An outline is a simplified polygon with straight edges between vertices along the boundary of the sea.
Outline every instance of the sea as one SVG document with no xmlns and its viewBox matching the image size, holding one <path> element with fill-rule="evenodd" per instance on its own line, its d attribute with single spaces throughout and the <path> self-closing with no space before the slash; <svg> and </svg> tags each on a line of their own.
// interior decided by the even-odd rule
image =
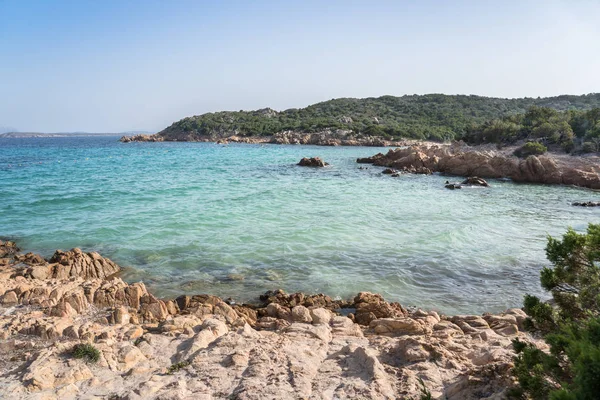
<svg viewBox="0 0 600 400">
<path fill-rule="evenodd" d="M 598 193 L 580 188 L 490 180 L 490 188 L 444 189 L 445 180 L 460 181 L 459 177 L 402 174 L 399 178 L 381 174 L 383 168 L 356 163 L 356 159 L 389 150 L 371 147 L 338 147 L 197 143 L 120 143 L 117 137 L 29 138 L 0 139 L 0 237 L 15 240 L 24 252 L 33 251 L 48 257 L 57 249 L 81 248 L 86 251 L 97 251 L 124 267 L 121 278 L 129 282 L 141 281 L 158 296 L 168 298 L 184 294 L 212 294 L 242 302 L 252 301 L 267 290 L 282 289 L 288 292 L 323 293 L 338 299 L 349 299 L 361 291 L 379 292 L 386 300 L 449 314 L 496 312 L 521 305 L 525 293 L 548 297 L 539 286 L 539 270 L 549 264 L 544 253 L 548 235 L 559 237 L 570 227 L 583 232 L 589 223 L 599 222 L 600 208 L 573 207 L 571 202 L 597 200 Z M 322 169 L 296 166 L 301 157 L 321 157 L 331 165 Z"/>
</svg>

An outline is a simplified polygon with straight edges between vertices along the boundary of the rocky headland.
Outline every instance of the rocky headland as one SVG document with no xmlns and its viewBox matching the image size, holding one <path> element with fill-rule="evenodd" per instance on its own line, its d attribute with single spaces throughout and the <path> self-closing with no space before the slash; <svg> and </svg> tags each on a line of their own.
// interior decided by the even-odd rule
<svg viewBox="0 0 600 400">
<path fill-rule="evenodd" d="M 13 242 L 0 242 L 0 397 L 13 399 L 96 398 L 125 399 L 312 399 L 358 398 L 378 399 L 419 398 L 426 390 L 435 399 L 502 399 L 514 383 L 511 374 L 513 351 L 511 340 L 515 338 L 545 346 L 520 330 L 526 317 L 521 309 L 511 309 L 499 314 L 444 316 L 434 311 L 408 310 L 397 303 L 386 302 L 380 295 L 364 292 L 349 301 L 334 300 L 324 295 L 287 294 L 281 291 L 268 292 L 253 304 L 237 304 L 209 295 L 183 295 L 175 299 L 159 299 L 149 293 L 143 283 L 126 284 L 118 276 L 120 266 L 96 253 L 78 250 L 57 251 L 48 261 L 35 253 L 21 254 Z M 89 342 L 97 352 L 97 363 L 75 358 L 74 347 Z"/>
<path fill-rule="evenodd" d="M 596 156 L 574 156 L 565 154 L 549 153 L 542 155 L 530 155 L 525 158 L 520 158 L 513 155 L 514 147 L 509 147 L 499 150 L 490 145 L 478 146 L 469 146 L 458 141 L 451 144 L 440 144 L 428 142 L 417 142 L 405 147 L 390 150 L 387 154 L 379 153 L 371 157 L 357 159 L 357 163 L 367 163 L 390 168 L 403 172 L 426 174 L 437 172 L 444 174 L 468 177 L 474 176 L 484 178 L 509 178 L 517 182 L 571 185 L 595 189 L 600 189 L 600 158 Z"/>
<path fill-rule="evenodd" d="M 235 132 L 224 132 L 219 134 L 203 135 L 192 133 L 178 132 L 177 134 L 163 135 L 159 134 L 149 135 L 145 135 L 123 136 L 120 141 L 125 143 L 134 142 L 156 142 L 169 141 L 204 142 L 214 142 L 219 144 L 238 143 L 261 144 L 284 144 L 332 146 L 367 146 L 378 147 L 403 146 L 408 142 L 400 141 L 386 140 L 380 137 L 365 135 L 357 135 L 350 130 L 336 129 L 329 129 L 318 132 L 310 133 L 299 131 L 283 131 L 267 136 L 245 136 L 239 135 Z"/>
</svg>

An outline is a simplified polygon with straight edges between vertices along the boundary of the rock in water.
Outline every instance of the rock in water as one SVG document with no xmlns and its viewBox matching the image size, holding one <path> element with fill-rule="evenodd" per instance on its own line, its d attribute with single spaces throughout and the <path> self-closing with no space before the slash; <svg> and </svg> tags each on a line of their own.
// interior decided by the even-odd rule
<svg viewBox="0 0 600 400">
<path fill-rule="evenodd" d="M 324 162 L 321 158 L 317 157 L 309 158 L 305 157 L 300 160 L 300 161 L 297 165 L 301 166 L 314 167 L 324 167 L 330 164 Z"/>
<path fill-rule="evenodd" d="M 596 207 L 600 206 L 600 202 L 595 202 L 589 201 L 587 202 L 576 202 L 572 203 L 573 206 L 588 207 Z"/>
<path fill-rule="evenodd" d="M 488 187 L 489 185 L 484 179 L 474 176 L 473 177 L 469 177 L 465 179 L 462 183 L 463 185 L 480 186 Z"/>
<path fill-rule="evenodd" d="M 449 183 L 445 185 L 445 188 L 452 190 L 458 189 L 462 189 L 462 186 L 460 184 L 456 183 Z"/>
</svg>

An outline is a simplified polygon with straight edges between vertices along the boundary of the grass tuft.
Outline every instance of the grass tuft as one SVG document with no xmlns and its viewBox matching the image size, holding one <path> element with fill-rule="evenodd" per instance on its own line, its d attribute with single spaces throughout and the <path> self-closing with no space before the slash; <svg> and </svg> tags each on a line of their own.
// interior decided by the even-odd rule
<svg viewBox="0 0 600 400">
<path fill-rule="evenodd" d="M 73 357 L 79 359 L 86 359 L 88 362 L 95 363 L 99 361 L 101 355 L 99 350 L 89 343 L 83 344 L 78 344 L 73 348 L 72 353 Z"/>
</svg>

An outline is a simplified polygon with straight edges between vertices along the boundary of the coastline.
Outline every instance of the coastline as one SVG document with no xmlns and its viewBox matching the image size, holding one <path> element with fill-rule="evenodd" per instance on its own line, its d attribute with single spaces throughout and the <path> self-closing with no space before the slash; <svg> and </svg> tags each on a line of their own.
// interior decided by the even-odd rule
<svg viewBox="0 0 600 400">
<path fill-rule="evenodd" d="M 197 135 L 182 133 L 172 136 L 165 137 L 158 134 L 150 135 L 144 135 L 124 136 L 119 140 L 124 143 L 137 142 L 211 142 L 219 144 L 237 143 L 258 144 L 266 144 L 336 146 L 358 146 L 381 147 L 398 147 L 405 146 L 414 141 L 410 140 L 399 140 L 401 141 L 388 140 L 375 136 L 357 136 L 346 130 L 324 130 L 326 131 L 312 133 L 289 131 L 280 132 L 273 135 L 265 136 L 240 136 L 235 134 L 229 135 Z"/>
<path fill-rule="evenodd" d="M 379 153 L 371 157 L 357 159 L 357 163 L 365 163 L 397 169 L 401 172 L 405 172 L 421 174 L 430 174 L 434 172 L 455 176 L 489 178 L 509 178 L 515 182 L 569 185 L 592 189 L 600 189 L 600 157 L 594 156 L 573 156 L 566 154 L 548 153 L 541 155 L 530 155 L 525 158 L 518 158 L 512 154 L 518 146 L 509 146 L 500 150 L 491 145 L 469 146 L 460 142 L 449 144 L 415 143 L 407 147 L 390 150 L 387 154 Z"/>
<path fill-rule="evenodd" d="M 520 309 L 511 309 L 499 314 L 445 316 L 421 310 L 407 310 L 397 303 L 388 303 L 379 295 L 361 292 L 350 302 L 335 301 L 324 295 L 285 294 L 281 291 L 269 292 L 255 305 L 237 304 L 209 295 L 184 296 L 165 300 L 157 298 L 147 291 L 143 283 L 126 284 L 118 276 L 121 267 L 97 253 L 85 253 L 80 250 L 57 251 L 48 261 L 33 253 L 20 254 L 14 242 L 1 242 L 0 247 L 0 300 L 1 308 L 0 359 L 4 361 L 2 378 L 4 395 L 14 398 L 48 395 L 61 397 L 118 395 L 127 398 L 151 398 L 177 395 L 198 398 L 261 398 L 266 395 L 276 398 L 342 398 L 347 397 L 390 398 L 419 396 L 421 388 L 419 377 L 435 398 L 445 396 L 450 399 L 481 398 L 478 393 L 489 393 L 488 398 L 500 398 L 513 383 L 509 371 L 512 365 L 512 338 L 536 342 L 521 330 L 525 315 Z M 101 353 L 100 361 L 93 366 L 69 357 L 70 348 L 81 342 L 91 342 Z"/>
<path fill-rule="evenodd" d="M 417 140 L 390 141 L 374 137 L 343 139 L 328 131 L 314 134 L 293 132 L 283 132 L 272 136 L 258 137 L 242 137 L 238 136 L 216 137 L 210 136 L 196 137 L 183 141 L 204 142 L 213 142 L 219 144 L 237 143 L 258 144 L 283 144 L 333 146 L 352 146 L 397 147 L 386 154 L 379 153 L 371 157 L 359 158 L 357 162 L 398 169 L 400 173 L 430 174 L 436 172 L 451 176 L 510 179 L 516 182 L 570 185 L 592 189 L 600 189 L 600 158 L 596 155 L 580 156 L 550 152 L 540 155 L 530 155 L 524 158 L 519 158 L 512 153 L 519 147 L 514 145 L 500 149 L 491 144 L 470 146 L 463 142 L 441 143 Z M 156 134 L 152 135 L 123 136 L 120 141 L 125 143 L 134 142 L 151 142 L 174 141 Z"/>
</svg>

